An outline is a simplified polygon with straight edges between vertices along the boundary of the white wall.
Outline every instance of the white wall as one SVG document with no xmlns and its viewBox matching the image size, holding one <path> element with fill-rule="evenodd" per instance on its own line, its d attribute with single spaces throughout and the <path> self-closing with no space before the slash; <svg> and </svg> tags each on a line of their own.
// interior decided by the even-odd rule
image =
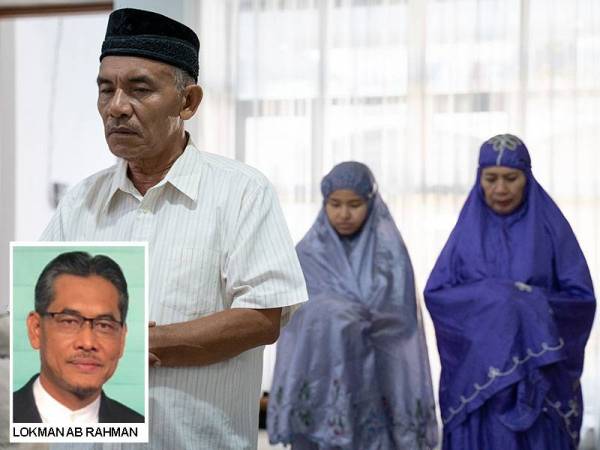
<svg viewBox="0 0 600 450">
<path fill-rule="evenodd" d="M 15 20 L 15 72 L 18 82 L 16 92 L 16 175 L 16 240 L 37 240 L 53 212 L 52 189 L 54 182 L 71 186 L 86 176 L 113 164 L 115 159 L 106 148 L 101 121 L 96 109 L 98 59 L 106 25 L 107 13 L 90 15 L 55 17 L 27 18 Z"/>
<path fill-rule="evenodd" d="M 0 120 L 0 314 L 5 311 L 8 304 L 9 286 L 9 253 L 8 242 L 14 239 L 15 223 L 15 140 L 14 93 L 15 85 L 14 72 L 10 70 L 0 70 L 0 116 L 3 120 Z M 0 61 L 2 61 L 2 67 L 12 67 L 14 63 L 14 26 L 12 21 L 0 21 Z"/>
<path fill-rule="evenodd" d="M 164 1 L 158 0 L 114 0 L 114 9 L 127 8 L 133 8 L 142 9 L 159 13 L 167 16 L 179 21 L 183 21 L 184 13 L 183 1 L 181 0 Z"/>
</svg>

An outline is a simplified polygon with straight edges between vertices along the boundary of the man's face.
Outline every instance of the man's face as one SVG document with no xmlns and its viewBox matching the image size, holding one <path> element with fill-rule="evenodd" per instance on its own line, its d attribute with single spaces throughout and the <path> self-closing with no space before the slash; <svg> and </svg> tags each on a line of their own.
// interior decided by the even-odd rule
<svg viewBox="0 0 600 450">
<path fill-rule="evenodd" d="M 103 121 L 106 139 L 112 153 L 129 161 L 139 161 L 158 157 L 171 150 L 171 144 L 182 130 L 182 119 L 180 115 L 185 103 L 184 97 L 177 89 L 172 67 L 163 63 L 143 58 L 126 56 L 108 56 L 102 59 L 97 82 L 99 87 L 97 106 Z"/>
<path fill-rule="evenodd" d="M 99 393 L 103 385 L 113 374 L 124 349 L 126 328 L 118 328 L 116 333 L 101 332 L 96 325 L 93 330 L 90 322 L 84 322 L 81 328 L 74 330 L 66 330 L 65 326 L 52 317 L 31 312 L 27 320 L 29 337 L 32 347 L 40 351 L 41 367 L 40 379 L 45 389 L 56 399 L 72 409 L 76 409 L 79 400 L 94 399 Z M 90 318 L 102 318 L 122 321 L 118 306 L 119 292 L 110 282 L 96 275 L 85 277 L 63 274 L 56 278 L 54 284 L 54 299 L 48 307 L 48 313 L 69 313 Z"/>
</svg>

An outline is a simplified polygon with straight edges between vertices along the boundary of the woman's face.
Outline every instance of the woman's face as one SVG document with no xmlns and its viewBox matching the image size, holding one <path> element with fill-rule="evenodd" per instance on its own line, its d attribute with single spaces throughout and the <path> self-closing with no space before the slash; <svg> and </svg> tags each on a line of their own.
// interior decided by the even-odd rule
<svg viewBox="0 0 600 450">
<path fill-rule="evenodd" d="M 366 219 L 368 212 L 368 205 L 366 200 L 362 197 L 350 190 L 343 189 L 332 192 L 329 196 L 326 203 L 326 211 L 329 221 L 338 234 L 342 236 L 350 236 L 357 232 L 361 227 Z"/>
<path fill-rule="evenodd" d="M 525 175 L 521 170 L 503 166 L 493 166 L 482 169 L 480 183 L 484 193 L 486 203 L 496 214 L 505 215 L 512 213 L 515 209 L 521 205 L 527 180 Z"/>
</svg>

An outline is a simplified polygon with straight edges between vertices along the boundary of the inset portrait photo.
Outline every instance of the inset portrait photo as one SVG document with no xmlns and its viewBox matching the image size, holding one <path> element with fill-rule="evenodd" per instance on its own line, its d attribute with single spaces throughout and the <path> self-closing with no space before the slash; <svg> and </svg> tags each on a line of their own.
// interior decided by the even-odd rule
<svg viewBox="0 0 600 450">
<path fill-rule="evenodd" d="M 11 243 L 11 315 L 11 442 L 147 442 L 147 325 L 147 244 L 95 243 Z"/>
</svg>

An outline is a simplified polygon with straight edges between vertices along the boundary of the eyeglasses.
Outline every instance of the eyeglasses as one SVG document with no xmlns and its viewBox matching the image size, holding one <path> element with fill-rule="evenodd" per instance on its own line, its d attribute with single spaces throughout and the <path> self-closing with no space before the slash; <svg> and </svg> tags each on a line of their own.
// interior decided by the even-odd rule
<svg viewBox="0 0 600 450">
<path fill-rule="evenodd" d="M 84 323 L 90 322 L 91 328 L 93 332 L 100 336 L 109 337 L 114 337 L 118 335 L 123 326 L 123 322 L 118 321 L 110 318 L 104 317 L 88 318 L 79 314 L 63 312 L 46 312 L 39 315 L 50 317 L 58 328 L 59 331 L 65 334 L 73 335 L 79 332 L 83 327 Z"/>
</svg>

